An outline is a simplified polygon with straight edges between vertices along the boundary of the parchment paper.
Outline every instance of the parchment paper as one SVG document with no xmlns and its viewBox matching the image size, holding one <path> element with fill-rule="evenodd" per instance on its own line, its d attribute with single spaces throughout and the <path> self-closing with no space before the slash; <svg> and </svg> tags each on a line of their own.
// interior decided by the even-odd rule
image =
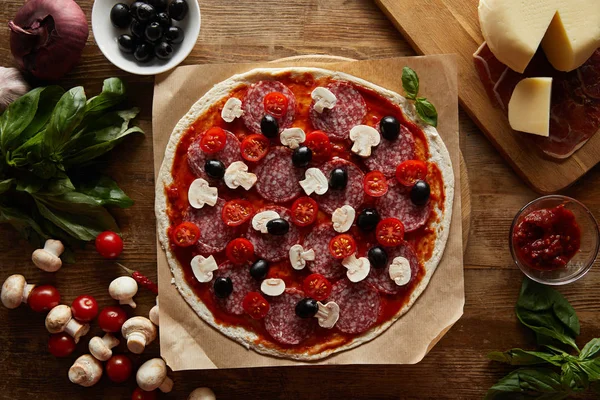
<svg viewBox="0 0 600 400">
<path fill-rule="evenodd" d="M 410 364 L 419 362 L 463 314 L 464 291 L 460 188 L 457 86 L 457 68 L 454 55 L 435 56 L 386 59 L 337 63 L 322 63 L 302 61 L 279 63 L 264 63 L 184 66 L 156 77 L 153 108 L 153 129 L 155 176 L 159 171 L 170 134 L 178 121 L 201 96 L 215 84 L 235 74 L 259 67 L 301 66 L 319 67 L 346 72 L 402 94 L 401 75 L 403 66 L 409 66 L 417 72 L 420 79 L 420 95 L 428 98 L 437 108 L 439 115 L 438 129 L 451 155 L 455 178 L 455 194 L 451 227 L 446 250 L 439 266 L 425 291 L 408 312 L 377 338 L 354 349 L 336 354 L 320 361 L 307 363 L 264 356 L 240 345 L 211 327 L 195 314 L 171 283 L 171 274 L 163 250 L 158 246 L 158 272 L 160 304 L 160 335 L 161 355 L 173 370 L 324 364 Z"/>
</svg>

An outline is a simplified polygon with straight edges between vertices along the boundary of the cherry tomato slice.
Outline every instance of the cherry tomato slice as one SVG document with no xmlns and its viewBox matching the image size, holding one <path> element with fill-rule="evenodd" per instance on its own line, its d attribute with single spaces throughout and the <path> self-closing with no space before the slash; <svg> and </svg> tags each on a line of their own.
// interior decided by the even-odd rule
<svg viewBox="0 0 600 400">
<path fill-rule="evenodd" d="M 127 319 L 127 315 L 125 311 L 121 308 L 116 306 L 109 306 L 102 309 L 98 317 L 98 324 L 103 331 L 113 333 L 120 332 L 123 325 Z"/>
<path fill-rule="evenodd" d="M 227 134 L 222 128 L 218 127 L 212 127 L 205 132 L 201 139 L 200 143 L 200 147 L 205 153 L 212 154 L 216 153 L 220 151 L 225 147 L 227 138 Z"/>
<path fill-rule="evenodd" d="M 314 273 L 305 278 L 303 282 L 303 289 L 306 295 L 314 299 L 319 301 L 324 300 L 328 298 L 332 290 L 332 286 L 330 282 L 323 275 Z"/>
<path fill-rule="evenodd" d="M 276 118 L 281 118 L 287 112 L 288 106 L 288 100 L 286 96 L 282 93 L 278 92 L 271 92 L 264 97 L 264 109 L 266 113 Z"/>
<path fill-rule="evenodd" d="M 114 259 L 119 257 L 123 250 L 123 241 L 121 237 L 114 232 L 109 231 L 105 231 L 96 237 L 95 244 L 97 252 L 103 257 L 107 259 Z"/>
<path fill-rule="evenodd" d="M 226 248 L 226 255 L 228 260 L 235 264 L 243 264 L 249 261 L 253 257 L 254 253 L 254 247 L 252 243 L 248 240 L 244 238 L 236 238 L 229 242 Z"/>
<path fill-rule="evenodd" d="M 313 154 L 313 159 L 322 161 L 327 160 L 330 156 L 332 150 L 332 146 L 330 142 L 329 138 L 326 133 L 317 130 L 309 133 L 306 138 L 304 144 L 312 150 Z"/>
<path fill-rule="evenodd" d="M 242 141 L 241 146 L 241 154 L 244 159 L 251 162 L 257 162 L 264 158 L 268 152 L 270 143 L 268 138 L 261 134 L 253 134 L 248 136 Z"/>
<path fill-rule="evenodd" d="M 387 193 L 388 189 L 388 184 L 386 179 L 383 173 L 379 171 L 372 171 L 367 173 L 364 179 L 364 189 L 366 193 L 370 196 L 375 197 L 380 197 Z"/>
<path fill-rule="evenodd" d="M 399 220 L 395 218 L 386 218 L 379 222 L 376 228 L 376 238 L 379 243 L 383 246 L 390 247 L 394 247 L 399 245 L 403 243 L 404 235 L 405 231 L 403 223 Z"/>
<path fill-rule="evenodd" d="M 93 296 L 87 295 L 81 295 L 74 299 L 71 305 L 72 314 L 75 319 L 81 322 L 89 322 L 93 320 L 98 314 L 98 306 L 97 302 Z"/>
<path fill-rule="evenodd" d="M 108 378 L 112 381 L 116 383 L 121 383 L 126 381 L 131 376 L 133 368 L 131 360 L 127 356 L 123 355 L 114 355 L 107 361 L 105 367 Z"/>
<path fill-rule="evenodd" d="M 338 259 L 342 259 L 347 257 L 355 253 L 356 249 L 356 243 L 353 237 L 347 234 L 342 234 L 334 237 L 330 240 L 329 245 L 329 249 L 330 253 L 334 258 Z"/>
<path fill-rule="evenodd" d="M 316 201 L 309 197 L 299 197 L 292 205 L 291 208 L 291 214 L 292 221 L 295 225 L 303 227 L 311 224 L 315 222 L 317 218 L 318 210 L 318 205 Z"/>
<path fill-rule="evenodd" d="M 134 391 L 132 395 L 131 400 L 156 400 L 157 398 L 157 390 L 149 391 L 145 391 L 138 387 L 134 390 Z"/>
<path fill-rule="evenodd" d="M 418 160 L 407 160 L 398 165 L 396 172 L 396 178 L 399 183 L 405 186 L 412 187 L 416 181 L 421 180 L 425 180 L 427 173 L 427 165 L 425 162 Z"/>
<path fill-rule="evenodd" d="M 62 332 L 57 334 L 50 335 L 48 342 L 48 349 L 50 353 L 56 357 L 67 357 L 75 350 L 76 346 L 74 339 L 66 333 Z"/>
<path fill-rule="evenodd" d="M 244 311 L 248 314 L 254 319 L 260 319 L 264 318 L 267 314 L 270 308 L 269 304 L 261 294 L 257 292 L 249 292 L 244 298 L 242 304 Z"/>
<path fill-rule="evenodd" d="M 224 223 L 227 225 L 232 227 L 241 225 L 249 220 L 253 216 L 254 212 L 254 208 L 251 202 L 246 200 L 241 199 L 237 199 L 226 202 L 223 207 L 221 216 Z"/>
<path fill-rule="evenodd" d="M 197 225 L 191 222 L 183 222 L 174 228 L 171 235 L 173 241 L 176 246 L 181 247 L 189 247 L 197 243 L 199 239 L 200 235 L 200 231 Z"/>
<path fill-rule="evenodd" d="M 48 312 L 53 308 L 60 304 L 61 297 L 59 291 L 54 287 L 50 285 L 44 285 L 40 286 L 37 286 L 32 289 L 28 297 L 27 302 L 31 309 L 36 312 Z"/>
</svg>

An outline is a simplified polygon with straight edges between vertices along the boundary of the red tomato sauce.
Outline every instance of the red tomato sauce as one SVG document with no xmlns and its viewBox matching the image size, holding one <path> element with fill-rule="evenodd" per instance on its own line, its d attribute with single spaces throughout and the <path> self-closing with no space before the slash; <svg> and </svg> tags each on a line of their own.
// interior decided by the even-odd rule
<svg viewBox="0 0 600 400">
<path fill-rule="evenodd" d="M 289 346 L 280 344 L 272 340 L 261 320 L 255 320 L 246 315 L 233 315 L 225 313 L 218 305 L 210 291 L 210 284 L 197 282 L 190 267 L 190 261 L 197 253 L 194 248 L 180 248 L 171 243 L 171 248 L 182 267 L 186 281 L 221 325 L 240 326 L 257 334 L 259 343 L 269 348 L 282 349 L 299 353 L 316 354 L 328 349 L 333 349 L 351 341 L 356 335 L 342 333 L 335 329 L 325 329 L 317 326 L 314 334 L 299 345 Z M 240 117 L 229 124 L 222 120 L 220 113 L 227 98 L 224 98 L 199 117 L 183 136 L 177 148 L 172 169 L 173 184 L 166 189 L 169 202 L 168 213 L 172 227 L 182 222 L 188 206 L 187 191 L 195 177 L 188 166 L 187 149 L 197 136 L 213 126 L 218 126 L 231 132 L 241 141 L 250 134 Z M 430 226 L 440 218 L 432 209 L 430 218 L 425 226 L 406 235 L 405 239 L 413 246 L 420 259 L 420 270 L 416 279 L 395 295 L 381 294 L 381 307 L 376 326 L 392 319 L 409 300 L 410 295 L 425 275 L 423 263 L 431 258 L 437 234 Z M 429 158 L 429 151 L 425 135 L 419 127 L 407 119 L 400 108 L 372 90 L 356 86 L 366 101 L 368 111 L 362 123 L 375 127 L 381 118 L 387 115 L 394 115 L 414 136 L 416 157 L 424 161 Z M 315 81 L 310 74 L 303 76 L 293 76 L 286 74 L 276 78 L 289 87 L 296 97 L 296 118 L 292 126 L 302 128 L 307 134 L 314 130 L 308 117 L 312 90 L 317 86 L 325 86 L 330 80 L 325 78 Z M 287 260 L 277 263 L 270 263 L 268 278 L 282 278 L 288 288 L 302 288 L 302 282 L 310 273 L 307 267 L 301 271 L 293 270 Z M 430 201 L 432 208 L 438 207 L 443 213 L 445 196 L 441 172 L 435 164 L 429 164 L 427 180 L 431 189 Z M 254 188 L 248 191 L 239 188 L 235 190 L 219 190 L 219 196 L 225 199 L 242 198 L 249 200 L 256 210 L 270 204 L 260 197 Z M 332 155 L 352 161 L 364 171 L 368 172 L 361 159 L 350 151 L 352 141 L 332 140 L 333 148 Z M 357 256 L 366 256 L 368 249 L 377 243 L 374 233 L 364 233 L 354 225 L 349 232 L 357 241 Z M 231 96 L 243 99 L 249 86 L 242 85 L 233 91 Z M 305 227 L 298 227 L 301 241 L 314 228 L 315 224 Z M 328 215 L 319 210 L 316 224 L 331 220 Z M 364 209 L 372 205 L 376 199 L 365 195 Z M 222 252 L 213 255 L 219 264 L 227 259 Z M 244 233 L 249 223 L 245 223 L 239 231 Z M 246 162 L 252 172 L 255 167 L 254 163 Z M 290 208 L 293 201 L 279 205 Z M 271 139 L 273 145 L 279 144 L 277 139 Z"/>
</svg>

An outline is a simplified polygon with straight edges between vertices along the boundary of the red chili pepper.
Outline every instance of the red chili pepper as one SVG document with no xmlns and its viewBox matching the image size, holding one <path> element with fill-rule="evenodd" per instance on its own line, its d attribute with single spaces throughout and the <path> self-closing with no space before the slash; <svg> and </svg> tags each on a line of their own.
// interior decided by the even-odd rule
<svg viewBox="0 0 600 400">
<path fill-rule="evenodd" d="M 151 291 L 158 296 L 158 288 L 157 284 L 147 277 L 138 271 L 134 271 L 130 269 L 119 263 L 116 264 L 126 271 L 139 285 Z"/>
</svg>

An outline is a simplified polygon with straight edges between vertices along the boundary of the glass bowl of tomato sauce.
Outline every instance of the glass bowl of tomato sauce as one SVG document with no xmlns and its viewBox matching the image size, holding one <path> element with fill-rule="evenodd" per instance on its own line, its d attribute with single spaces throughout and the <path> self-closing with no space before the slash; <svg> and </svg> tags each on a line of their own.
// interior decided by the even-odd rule
<svg viewBox="0 0 600 400">
<path fill-rule="evenodd" d="M 570 197 L 558 195 L 549 195 L 533 200 L 522 208 L 515 217 L 510 230 L 509 243 L 512 256 L 515 263 L 526 276 L 540 283 L 550 285 L 562 285 L 576 281 L 587 273 L 594 263 L 600 247 L 600 237 L 598 225 L 593 215 L 585 205 Z"/>
</svg>

